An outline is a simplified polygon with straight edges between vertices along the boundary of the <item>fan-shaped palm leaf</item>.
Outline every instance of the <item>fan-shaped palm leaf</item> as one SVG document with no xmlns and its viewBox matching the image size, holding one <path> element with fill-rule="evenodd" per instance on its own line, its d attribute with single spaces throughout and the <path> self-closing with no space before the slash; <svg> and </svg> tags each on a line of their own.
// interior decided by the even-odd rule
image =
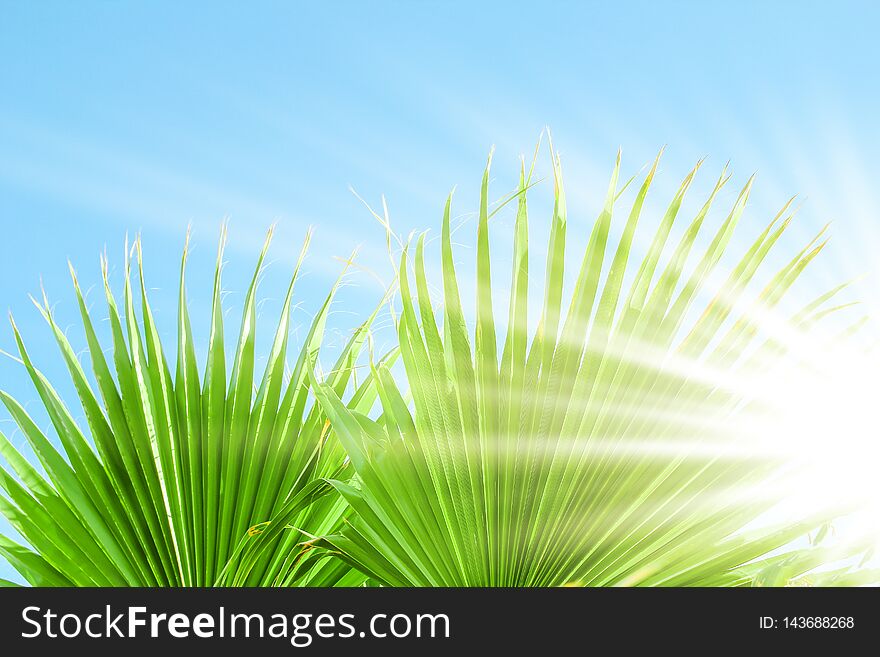
<svg viewBox="0 0 880 657">
<path fill-rule="evenodd" d="M 345 456 L 318 405 L 309 402 L 310 385 L 306 370 L 318 352 L 336 285 L 316 314 L 290 373 L 286 372 L 292 295 L 308 237 L 288 288 L 267 363 L 255 386 L 256 284 L 271 237 L 270 231 L 245 298 L 243 316 L 230 370 L 221 301 L 221 267 L 225 230 L 218 253 L 205 371 L 199 374 L 185 292 L 186 248 L 181 268 L 177 355 L 174 372 L 159 337 L 147 297 L 140 244 L 136 241 L 138 285 L 132 286 L 131 260 L 126 262 L 123 302 L 120 308 L 110 287 L 106 259 L 102 263 L 112 341 L 109 364 L 75 275 L 71 270 L 97 391 L 93 387 L 65 334 L 56 323 L 46 298 L 36 304 L 53 331 L 85 413 L 87 430 L 80 428 L 52 385 L 35 366 L 13 322 L 18 351 L 61 443 L 60 451 L 14 398 L 2 392 L 0 397 L 44 468 L 45 477 L 0 433 L 0 451 L 14 474 L 0 468 L 0 510 L 31 547 L 24 547 L 0 535 L 0 551 L 32 585 L 189 585 L 356 584 L 364 578 L 344 564 L 324 561 L 309 569 L 300 568 L 302 529 L 315 534 L 334 530 L 346 506 L 323 479 L 348 477 Z M 372 317 L 355 332 L 323 383 L 342 396 L 351 384 L 353 368 Z M 368 377 L 348 398 L 350 409 L 364 411 L 374 403 L 376 391 Z"/>
<path fill-rule="evenodd" d="M 728 420 L 734 412 L 747 413 L 747 383 L 785 350 L 779 340 L 761 333 L 759 317 L 773 308 L 826 243 L 818 236 L 772 275 L 748 312 L 737 310 L 764 260 L 790 223 L 788 203 L 742 255 L 722 285 L 709 287 L 744 210 L 752 184 L 750 179 L 688 273 L 686 265 L 715 198 L 729 179 L 724 172 L 672 251 L 667 248 L 671 230 L 699 165 L 683 180 L 640 260 L 634 261 L 633 237 L 658 164 L 655 160 L 634 199 L 615 249 L 608 243 L 612 219 L 620 194 L 618 157 L 602 212 L 594 224 L 570 299 L 563 294 L 567 217 L 560 168 L 554 157 L 555 196 L 540 318 L 535 333 L 528 331 L 530 267 L 526 192 L 531 178 L 523 166 L 514 233 L 513 269 L 506 327 L 496 324 L 490 266 L 488 167 L 483 177 L 476 247 L 477 298 L 473 338 L 466 323 L 454 264 L 448 199 L 441 232 L 443 310 L 435 313 L 424 263 L 424 236 L 402 255 L 399 271 L 402 311 L 398 322 L 399 345 L 412 398 L 409 404 L 386 366 L 375 366 L 383 414 L 377 421 L 343 404 L 329 386 L 316 382 L 316 391 L 358 474 L 356 482 L 333 481 L 355 514 L 343 531 L 326 537 L 320 544 L 387 585 L 447 586 L 650 585 L 710 585 L 760 583 L 769 569 L 795 580 L 833 555 L 806 547 L 767 557 L 819 525 L 825 518 L 801 518 L 778 527 L 751 530 L 749 524 L 779 501 L 770 494 L 754 495 L 779 465 L 765 454 L 730 451 L 737 438 Z M 790 321 L 791 330 L 802 330 L 820 315 L 827 293 Z M 818 581 L 853 575 L 836 570 Z"/>
</svg>

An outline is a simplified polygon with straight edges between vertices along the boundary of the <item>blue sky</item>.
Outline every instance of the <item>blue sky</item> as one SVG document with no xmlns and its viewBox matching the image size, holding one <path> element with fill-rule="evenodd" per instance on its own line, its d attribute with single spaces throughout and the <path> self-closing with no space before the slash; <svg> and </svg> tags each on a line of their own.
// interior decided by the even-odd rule
<svg viewBox="0 0 880 657">
<path fill-rule="evenodd" d="M 227 278 L 233 308 L 269 225 L 278 222 L 272 267 L 264 284 L 266 313 L 278 310 L 281 282 L 309 224 L 317 231 L 298 298 L 304 322 L 339 271 L 339 258 L 361 245 L 360 263 L 387 276 L 382 231 L 348 186 L 376 206 L 384 193 L 397 231 L 437 228 L 444 197 L 457 184 L 456 209 L 464 222 L 477 205 L 477 186 L 489 147 L 496 145 L 493 197 L 500 198 L 513 187 L 520 153 L 531 151 L 543 126 L 550 126 L 565 167 L 571 221 L 585 228 L 570 231 L 576 244 L 596 214 L 618 146 L 622 148 L 624 175 L 633 175 L 666 144 L 659 189 L 669 191 L 701 156 L 708 158 L 698 186 L 705 191 L 729 159 L 737 188 L 755 170 L 759 174 L 747 219 L 757 228 L 791 195 L 800 192 L 805 203 L 792 237 L 795 243 L 833 219 L 833 246 L 811 277 L 834 282 L 865 273 L 862 294 L 871 305 L 876 287 L 877 196 L 880 96 L 876 82 L 878 7 L 871 2 L 616 2 L 468 2 L 272 3 L 0 2 L 0 305 L 12 311 L 46 374 L 63 381 L 50 335 L 27 298 L 44 284 L 64 326 L 75 321 L 66 261 L 71 258 L 87 287 L 100 281 L 98 255 L 105 246 L 119 268 L 126 234 L 142 233 L 159 318 L 168 336 L 173 326 L 176 269 L 187 225 L 193 225 L 195 249 L 189 291 L 195 316 L 204 316 L 209 301 L 211 268 L 220 222 L 231 220 Z M 342 333 L 382 292 L 366 273 L 343 292 L 336 327 Z M 36 398 L 19 366 L 3 358 L 0 385 L 34 408 Z M 0 349 L 13 350 L 9 327 L 0 329 Z M 14 428 L 0 414 L 0 430 L 14 435 Z M 547 185 L 535 191 L 538 201 L 547 196 Z M 0 577 L 16 578 L 2 563 Z"/>
</svg>

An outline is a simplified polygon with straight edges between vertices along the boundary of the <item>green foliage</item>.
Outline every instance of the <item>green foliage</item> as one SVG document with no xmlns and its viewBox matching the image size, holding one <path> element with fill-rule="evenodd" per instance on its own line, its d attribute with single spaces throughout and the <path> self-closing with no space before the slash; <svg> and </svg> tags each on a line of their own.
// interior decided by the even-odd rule
<svg viewBox="0 0 880 657">
<path fill-rule="evenodd" d="M 442 222 L 442 311 L 435 311 L 425 267 L 424 235 L 402 255 L 398 271 L 402 306 L 397 329 L 411 403 L 384 364 L 373 367 L 383 413 L 377 420 L 344 405 L 330 387 L 315 381 L 315 390 L 358 474 L 355 482 L 332 482 L 354 511 L 351 523 L 319 544 L 387 586 L 759 585 L 776 573 L 793 582 L 823 563 L 846 558 L 865 546 L 844 550 L 789 546 L 825 521 L 824 517 L 793 519 L 779 526 L 755 529 L 752 524 L 780 500 L 760 487 L 776 474 L 779 462 L 761 454 L 737 452 L 731 419 L 754 410 L 742 389 L 786 351 L 778 339 L 761 334 L 761 316 L 773 309 L 824 244 L 819 236 L 772 275 L 747 312 L 737 310 L 765 258 L 789 225 L 788 204 L 752 243 L 721 285 L 709 286 L 742 215 L 752 184 L 750 179 L 692 267 L 686 266 L 715 198 L 729 179 L 723 174 L 671 253 L 666 244 L 699 164 L 681 183 L 639 261 L 632 242 L 657 165 L 655 161 L 634 199 L 616 249 L 608 241 L 618 196 L 619 155 L 602 211 L 594 224 L 571 295 L 564 295 L 566 205 L 558 159 L 554 158 L 555 197 L 539 322 L 534 333 L 529 330 L 530 275 L 527 192 L 532 174 L 523 169 L 517 203 L 507 324 L 496 321 L 490 266 L 488 166 L 483 177 L 476 245 L 476 310 L 472 335 L 463 311 L 452 248 L 449 198 Z M 789 321 L 793 330 L 804 330 L 820 315 L 827 293 Z M 819 582 L 862 580 L 847 569 L 815 578 Z"/>
<path fill-rule="evenodd" d="M 290 372 L 286 372 L 293 286 L 309 241 L 308 236 L 288 289 L 264 372 L 255 372 L 256 282 L 272 235 L 270 231 L 246 295 L 240 331 L 228 364 L 221 294 L 224 228 L 215 273 L 205 372 L 199 372 L 185 292 L 186 247 L 181 265 L 177 352 L 175 372 L 160 342 L 147 297 L 140 243 L 136 243 L 138 284 L 132 285 L 131 261 L 126 261 L 123 303 L 119 307 L 109 286 L 107 261 L 102 262 L 112 341 L 108 363 L 75 274 L 71 272 L 97 391 L 92 386 L 69 341 L 55 321 L 46 298 L 37 305 L 54 334 L 85 413 L 88 432 L 81 429 L 48 380 L 37 370 L 13 321 L 17 349 L 64 450 L 60 452 L 15 399 L 2 392 L 0 396 L 44 468 L 45 477 L 0 434 L 0 452 L 16 476 L 0 469 L 0 510 L 30 545 L 30 549 L 0 536 L 0 551 L 32 585 L 310 585 L 359 584 L 364 578 L 340 562 L 324 560 L 317 564 L 305 557 L 301 542 L 313 534 L 334 530 L 346 509 L 324 479 L 348 477 L 345 453 L 333 438 L 322 410 L 310 401 L 308 372 L 319 349 L 336 285 L 316 315 Z M 353 366 L 366 337 L 371 318 L 355 332 L 323 384 L 342 396 L 351 386 Z M 375 389 L 367 379 L 347 398 L 350 410 L 364 412 L 375 402 Z"/>
<path fill-rule="evenodd" d="M 643 250 L 634 247 L 639 221 L 659 162 L 654 161 L 629 208 L 616 246 L 611 243 L 612 223 L 621 195 L 619 155 L 602 211 L 593 226 L 571 293 L 565 293 L 567 215 L 559 161 L 553 160 L 555 194 L 541 294 L 536 294 L 530 262 L 527 195 L 533 174 L 523 166 L 516 202 L 509 308 L 503 320 L 496 317 L 490 258 L 489 166 L 483 175 L 476 245 L 476 303 L 473 324 L 466 318 L 454 260 L 449 198 L 442 218 L 442 310 L 436 310 L 426 269 L 424 235 L 402 252 L 398 273 L 401 307 L 396 323 L 399 347 L 371 366 L 359 384 L 353 374 L 376 312 L 355 331 L 332 369 L 321 378 L 313 371 L 337 285 L 330 291 L 287 371 L 289 320 L 298 259 L 264 371 L 255 368 L 256 294 L 268 238 L 247 292 L 238 338 L 229 343 L 224 334 L 221 276 L 224 236 L 218 252 L 205 369 L 199 370 L 186 298 L 186 249 L 181 263 L 176 363 L 162 347 L 147 297 L 140 243 L 136 241 L 137 267 L 127 257 L 122 305 L 117 305 L 102 261 L 111 340 L 106 352 L 71 268 L 92 371 L 88 375 L 44 298 L 36 303 L 59 344 L 88 425 L 81 428 L 50 382 L 39 372 L 13 322 L 17 349 L 56 434 L 43 433 L 19 402 L 3 392 L 0 397 L 43 468 L 37 469 L 0 433 L 0 453 L 8 467 L 0 470 L 0 510 L 29 545 L 0 536 L 0 553 L 33 585 L 359 585 L 367 582 L 395 586 L 722 585 L 852 585 L 880 579 L 880 573 L 847 566 L 866 546 L 827 546 L 828 513 L 767 527 L 757 523 L 781 498 L 772 486 L 781 464 L 771 450 L 740 449 L 742 421 L 765 411 L 749 394 L 750 384 L 786 355 L 785 339 L 764 330 L 790 288 L 826 244 L 819 235 L 751 291 L 767 258 L 791 222 L 790 201 L 738 257 L 727 276 L 715 282 L 753 185 L 750 179 L 704 245 L 698 247 L 712 204 L 729 179 L 724 172 L 673 248 L 670 236 L 699 165 L 686 176 Z M 824 294 L 784 322 L 788 331 L 803 332 L 834 309 L 826 306 L 842 286 Z M 541 303 L 536 329 L 529 322 L 530 299 Z M 390 370 L 399 353 L 406 381 Z"/>
</svg>

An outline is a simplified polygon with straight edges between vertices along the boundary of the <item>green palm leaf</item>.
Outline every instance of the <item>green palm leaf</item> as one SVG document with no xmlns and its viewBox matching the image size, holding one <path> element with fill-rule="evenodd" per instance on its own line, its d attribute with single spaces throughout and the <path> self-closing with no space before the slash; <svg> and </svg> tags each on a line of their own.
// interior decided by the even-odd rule
<svg viewBox="0 0 880 657">
<path fill-rule="evenodd" d="M 131 261 L 126 262 L 122 305 L 118 305 L 110 286 L 106 261 L 102 261 L 112 340 L 109 363 L 75 275 L 71 270 L 96 387 L 92 386 L 64 332 L 56 324 L 47 300 L 35 302 L 54 334 L 86 416 L 86 428 L 80 428 L 50 382 L 37 370 L 13 321 L 18 352 L 49 417 L 62 449 L 40 430 L 17 400 L 2 392 L 0 397 L 44 468 L 42 475 L 0 433 L 0 451 L 10 470 L 0 469 L 0 510 L 30 546 L 24 547 L 0 535 L 0 553 L 33 585 L 309 585 L 360 584 L 365 578 L 338 560 L 303 564 L 304 542 L 314 535 L 337 530 L 347 506 L 323 480 L 349 478 L 351 469 L 320 407 L 310 401 L 309 370 L 320 348 L 337 281 L 313 321 L 288 376 L 288 339 L 294 285 L 309 242 L 308 235 L 287 291 L 266 367 L 254 387 L 257 279 L 271 239 L 270 230 L 248 290 L 231 368 L 227 370 L 221 286 L 225 226 L 217 257 L 206 369 L 200 374 L 186 299 L 186 247 L 181 264 L 177 354 L 174 373 L 156 329 L 146 290 L 140 241 L 136 242 L 137 285 L 132 284 Z M 377 397 L 371 377 L 353 387 L 353 368 L 375 314 L 356 330 L 332 370 L 321 383 L 340 396 L 354 388 L 347 401 L 351 411 L 366 412 Z"/>
<path fill-rule="evenodd" d="M 553 161 L 555 194 L 540 316 L 535 333 L 529 334 L 530 277 L 527 192 L 532 174 L 523 167 L 517 201 L 507 326 L 496 323 L 490 261 L 488 166 L 483 176 L 476 247 L 476 310 L 472 334 L 465 318 L 453 256 L 449 199 L 444 210 L 441 238 L 443 310 L 435 313 L 425 270 L 423 238 L 402 254 L 398 271 L 402 309 L 396 329 L 412 403 L 408 403 L 386 365 L 374 367 L 382 414 L 377 420 L 345 405 L 328 385 L 313 380 L 314 391 L 351 458 L 357 479 L 330 481 L 352 508 L 351 523 L 316 543 L 377 580 L 392 586 L 721 585 L 763 584 L 770 579 L 798 582 L 820 564 L 853 556 L 863 545 L 832 553 L 823 547 L 788 547 L 827 520 L 826 515 L 798 519 L 779 527 L 749 528 L 779 500 L 771 494 L 753 495 L 778 472 L 778 461 L 759 454 L 726 454 L 736 438 L 727 419 L 753 410 L 740 386 L 726 386 L 725 380 L 749 381 L 784 352 L 778 341 L 762 333 L 754 315 L 738 310 L 767 256 L 789 224 L 788 204 L 753 242 L 721 285 L 710 285 L 742 214 L 753 182 L 750 178 L 690 270 L 687 265 L 717 194 L 729 180 L 724 172 L 674 248 L 667 244 L 699 165 L 681 183 L 640 260 L 632 243 L 657 166 L 656 160 L 638 190 L 616 248 L 608 242 L 619 194 L 619 155 L 602 211 L 595 222 L 570 297 L 563 293 L 567 215 L 559 161 Z M 824 244 L 818 237 L 771 277 L 753 304 L 765 312 L 773 309 Z M 791 320 L 791 327 L 800 331 L 822 315 L 829 293 Z M 815 582 L 860 581 L 864 575 L 844 569 L 813 577 Z"/>
</svg>

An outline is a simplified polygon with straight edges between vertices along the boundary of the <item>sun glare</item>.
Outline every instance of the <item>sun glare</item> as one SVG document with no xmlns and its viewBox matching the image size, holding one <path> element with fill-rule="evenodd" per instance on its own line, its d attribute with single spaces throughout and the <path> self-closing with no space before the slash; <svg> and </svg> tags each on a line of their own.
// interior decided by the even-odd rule
<svg viewBox="0 0 880 657">
<path fill-rule="evenodd" d="M 806 515 L 830 508 L 843 510 L 847 513 L 834 527 L 842 541 L 880 545 L 880 479 L 877 468 L 880 457 L 880 437 L 878 433 L 878 416 L 880 410 L 874 384 L 879 362 L 876 354 L 847 344 L 844 339 L 842 346 L 817 348 L 807 363 L 772 374 L 764 382 L 761 395 L 770 402 L 770 409 L 757 438 L 787 463 L 783 487 L 784 505 Z"/>
</svg>

